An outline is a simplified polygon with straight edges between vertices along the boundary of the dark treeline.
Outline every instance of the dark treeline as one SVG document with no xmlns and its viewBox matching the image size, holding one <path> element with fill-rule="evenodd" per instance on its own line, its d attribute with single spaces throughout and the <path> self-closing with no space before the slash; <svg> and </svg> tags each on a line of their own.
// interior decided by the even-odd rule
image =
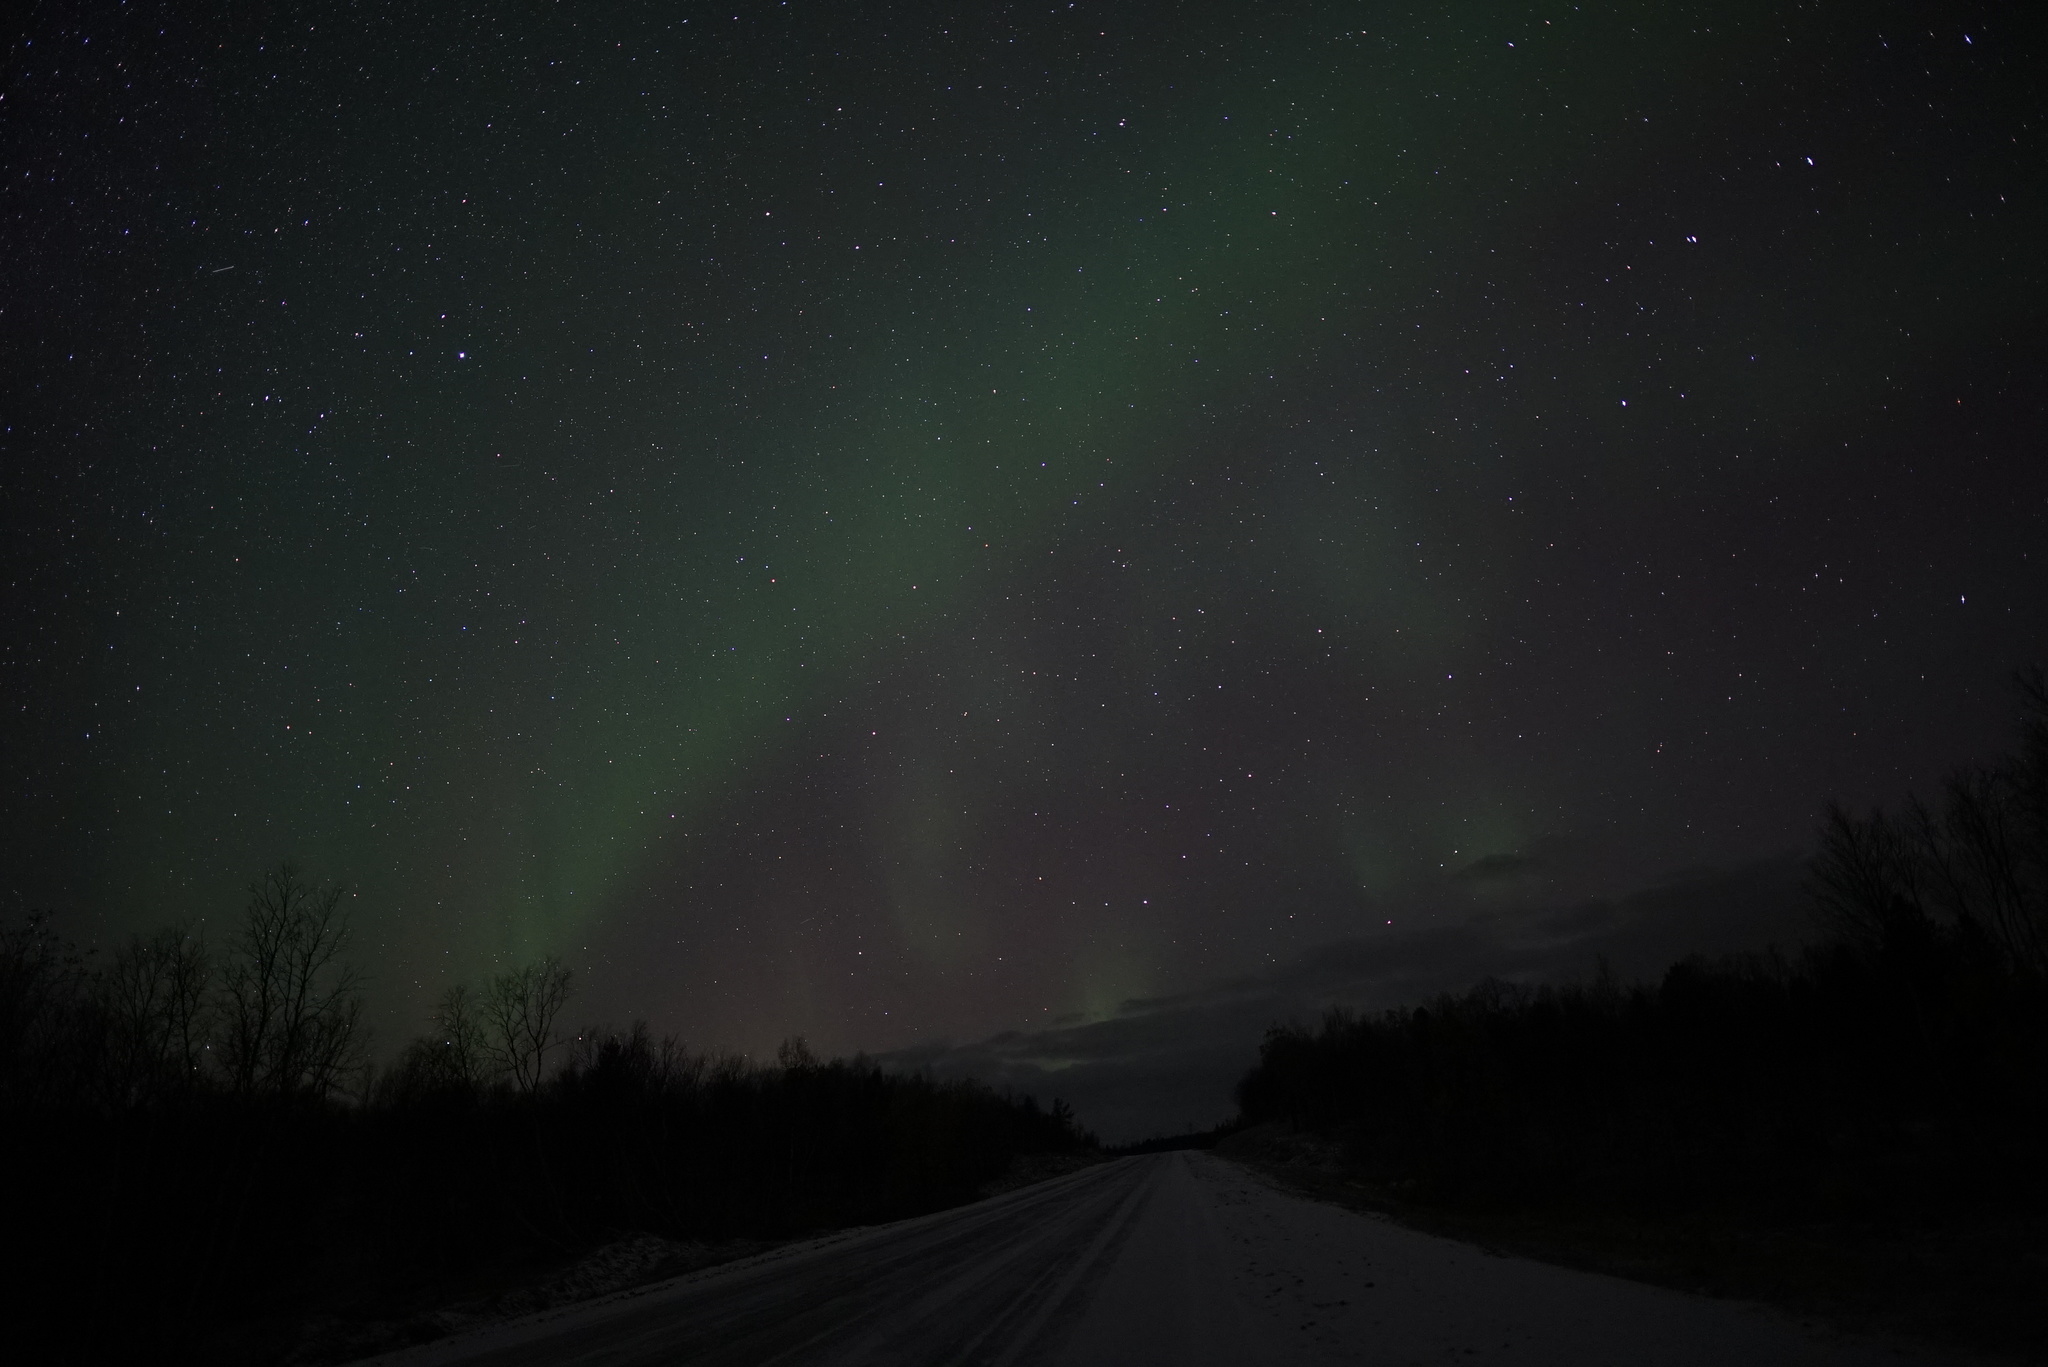
<svg viewBox="0 0 2048 1367">
<path fill-rule="evenodd" d="M 1064 1106 L 880 1070 L 862 1060 L 821 1062 L 793 1038 L 771 1066 L 691 1052 L 638 1024 L 562 1038 L 555 1028 L 570 996 L 570 974 L 549 960 L 443 996 L 429 1033 L 382 1072 L 369 1067 L 340 897 L 283 869 L 256 885 L 241 929 L 217 957 L 189 930 L 136 938 L 98 966 L 54 938 L 40 918 L 0 935 L 0 1145 L 4 1143 L 11 1335 L 39 1325 L 58 1348 L 40 1360 L 106 1360 L 146 1349 L 152 1360 L 278 1361 L 300 1350 L 309 1317 L 397 1318 L 520 1280 L 633 1232 L 703 1243 L 761 1240 L 912 1215 L 968 1200 L 1023 1155 L 1092 1148 Z"/>
<path fill-rule="evenodd" d="M 1202 1151 L 1214 1149 L 1219 1141 L 1237 1132 L 1242 1128 L 1242 1121 L 1231 1121 L 1203 1130 L 1191 1129 L 1176 1133 L 1163 1133 L 1103 1150 L 1109 1155 L 1119 1157 L 1186 1151 Z"/>
<path fill-rule="evenodd" d="M 1959 1260 L 1984 1262 L 1966 1276 L 2018 1286 L 2036 1303 L 2048 1201 L 2048 722 L 2048 693 L 2038 672 L 2021 678 L 2024 715 L 2020 748 L 2007 762 L 1955 775 L 1935 806 L 1910 801 L 1901 812 L 1829 812 L 1810 885 L 1828 935 L 1804 953 L 1679 962 L 1654 985 L 1621 985 L 1604 972 L 1592 984 L 1532 988 L 1495 982 L 1418 1007 L 1365 1016 L 1334 1011 L 1316 1029 L 1274 1028 L 1237 1093 L 1245 1124 L 1286 1122 L 1333 1142 L 1351 1179 L 1396 1201 L 1448 1210 L 1594 1213 L 1657 1221 L 1838 1231 L 1879 1263 L 1887 1240 L 1914 1246 L 1923 1283 L 1939 1260 L 1954 1291 Z"/>
</svg>

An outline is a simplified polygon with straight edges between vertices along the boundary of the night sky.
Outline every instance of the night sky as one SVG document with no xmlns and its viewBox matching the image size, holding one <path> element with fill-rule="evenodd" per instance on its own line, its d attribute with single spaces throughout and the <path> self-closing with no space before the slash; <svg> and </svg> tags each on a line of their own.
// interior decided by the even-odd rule
<svg viewBox="0 0 2048 1367">
<path fill-rule="evenodd" d="M 443 987 L 552 951 L 579 970 L 579 1020 L 647 1019 L 701 1047 L 762 1051 L 784 1035 L 958 1068 L 971 1049 L 983 1075 L 1068 1080 L 1107 1131 L 1184 1119 L 1087 1090 L 1151 1020 L 1155 1045 L 1234 992 L 1233 1043 L 1181 1058 L 1187 1119 L 1214 1119 L 1276 1001 L 1351 1000 L 1402 963 L 1416 984 L 1545 965 L 1578 972 L 1624 921 L 1643 965 L 1709 943 L 1795 938 L 1797 859 L 1826 800 L 1888 801 L 2002 745 L 2013 667 L 2048 657 L 2044 29 L 2027 7 L 1979 4 L 889 5 L 748 3 L 233 7 L 45 4 L 7 52 L 0 122 L 0 519 L 6 558 L 2 836 L 9 913 L 44 907 L 82 941 L 194 917 L 224 935 L 253 876 L 285 857 L 348 886 L 380 1040 L 395 1048 Z"/>
</svg>

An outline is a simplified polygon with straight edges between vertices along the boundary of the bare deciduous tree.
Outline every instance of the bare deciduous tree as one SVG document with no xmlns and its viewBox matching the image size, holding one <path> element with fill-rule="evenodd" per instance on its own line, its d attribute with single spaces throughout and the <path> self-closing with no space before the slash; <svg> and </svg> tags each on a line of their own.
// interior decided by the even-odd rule
<svg viewBox="0 0 2048 1367">
<path fill-rule="evenodd" d="M 82 959 L 74 947 L 54 934 L 47 913 L 31 912 L 21 924 L 0 928 L 0 1101 L 29 1102 L 44 1100 L 75 1090 L 82 1060 L 75 1057 L 78 1014 L 88 980 Z"/>
<path fill-rule="evenodd" d="M 140 1104 L 189 1089 L 197 1080 L 203 1063 L 211 1009 L 208 997 L 211 973 L 204 942 L 194 930 L 168 927 L 146 938 L 135 935 L 117 954 L 96 985 L 106 1033 L 104 1084 L 108 1101 L 117 1106 Z"/>
<path fill-rule="evenodd" d="M 2020 751 L 2004 763 L 1959 772 L 1947 781 L 1938 809 L 1912 798 L 1898 819 L 1876 809 L 1863 819 L 1831 806 L 1822 830 L 1820 851 L 1813 865 L 1813 891 L 1825 919 L 1851 942 L 1901 962 L 1922 959 L 1939 942 L 2028 974 L 2048 977 L 2048 684 L 2037 669 L 2018 676 L 2023 713 Z"/>
<path fill-rule="evenodd" d="M 1924 867 L 1916 837 L 1922 815 L 1916 811 L 1903 826 L 1879 809 L 1860 819 L 1837 804 L 1829 804 L 1822 827 L 1819 853 L 1813 862 L 1811 891 L 1823 918 L 1835 932 L 1865 949 L 1877 951 L 1900 943 L 1928 924 L 1923 895 Z"/>
<path fill-rule="evenodd" d="M 309 884 L 287 863 L 253 885 L 243 924 L 233 942 L 220 993 L 222 1059 L 230 1086 L 239 1093 L 329 1093 L 358 1059 L 362 1044 L 360 976 L 338 959 L 349 937 L 340 888 Z"/>
<path fill-rule="evenodd" d="M 442 1053 L 442 1071 L 449 1084 L 470 1091 L 481 1090 L 488 1080 L 490 1068 L 486 1023 L 479 1003 L 473 1000 L 466 984 L 456 984 L 448 989 L 436 1004 L 432 1019 L 437 1028 L 435 1043 Z"/>
<path fill-rule="evenodd" d="M 491 1060 L 500 1070 L 510 1074 L 517 1089 L 531 1096 L 543 1080 L 547 1054 L 562 1043 L 556 1033 L 556 1023 L 570 993 L 572 973 L 552 955 L 498 976 L 490 982 L 477 1009 L 487 1035 Z"/>
<path fill-rule="evenodd" d="M 377 1082 L 374 1093 L 387 1102 L 399 1104 L 429 1096 L 459 1094 L 475 1097 L 487 1087 L 493 1072 L 491 1043 L 482 1008 L 465 985 L 458 984 L 445 991 L 428 1017 L 436 1029 L 411 1041 L 395 1065 Z"/>
</svg>

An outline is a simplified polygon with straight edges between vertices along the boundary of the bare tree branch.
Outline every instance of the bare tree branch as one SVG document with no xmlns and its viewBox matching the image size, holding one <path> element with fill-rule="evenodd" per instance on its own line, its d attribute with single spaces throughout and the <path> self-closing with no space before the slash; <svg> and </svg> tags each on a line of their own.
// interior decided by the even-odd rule
<svg viewBox="0 0 2048 1367">
<path fill-rule="evenodd" d="M 452 1084 L 469 1091 L 481 1090 L 487 1082 L 490 1067 L 486 1025 L 478 1002 L 472 999 L 467 985 L 457 984 L 448 989 L 437 1004 L 432 1018 L 438 1033 L 437 1045 L 443 1052 L 445 1075 Z"/>
<path fill-rule="evenodd" d="M 244 922 L 233 943 L 221 988 L 222 1052 L 230 1086 L 239 1093 L 328 1093 L 358 1061 L 362 1043 L 360 974 L 338 961 L 349 934 L 340 888 L 310 885 L 287 863 L 252 886 Z"/>
<path fill-rule="evenodd" d="M 488 1035 L 488 1047 L 494 1065 L 511 1076 L 516 1087 L 529 1096 L 537 1091 L 544 1077 L 546 1057 L 560 1042 L 555 1025 L 571 991 L 572 972 L 551 955 L 537 963 L 525 965 L 492 979 L 478 1008 Z"/>
</svg>

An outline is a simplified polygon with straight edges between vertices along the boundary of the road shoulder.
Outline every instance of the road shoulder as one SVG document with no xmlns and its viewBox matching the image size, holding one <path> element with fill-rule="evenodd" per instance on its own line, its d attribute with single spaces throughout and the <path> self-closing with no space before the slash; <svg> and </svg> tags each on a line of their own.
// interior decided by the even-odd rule
<svg viewBox="0 0 2048 1367">
<path fill-rule="evenodd" d="M 1465 1243 L 1497 1256 L 1516 1257 L 1726 1301 L 1764 1306 L 1834 1335 L 1907 1354 L 1986 1363 L 2045 1360 L 2026 1351 L 2027 1318 L 2040 1319 L 2038 1305 L 2002 1303 L 2007 1320 L 1970 1323 L 1967 1304 L 1958 1309 L 1952 1278 L 1919 1287 L 1901 1286 L 1899 1238 L 1858 1243 L 1841 1230 L 1773 1228 L 1702 1219 L 1655 1221 L 1597 1212 L 1450 1209 L 1413 1200 L 1391 1186 L 1366 1181 L 1343 1164 L 1341 1146 L 1330 1138 L 1271 1123 L 1226 1137 L 1213 1152 L 1281 1192 L 1393 1221 L 1404 1228 Z M 2048 1267 L 2034 1285 L 2048 1284 Z"/>
</svg>

